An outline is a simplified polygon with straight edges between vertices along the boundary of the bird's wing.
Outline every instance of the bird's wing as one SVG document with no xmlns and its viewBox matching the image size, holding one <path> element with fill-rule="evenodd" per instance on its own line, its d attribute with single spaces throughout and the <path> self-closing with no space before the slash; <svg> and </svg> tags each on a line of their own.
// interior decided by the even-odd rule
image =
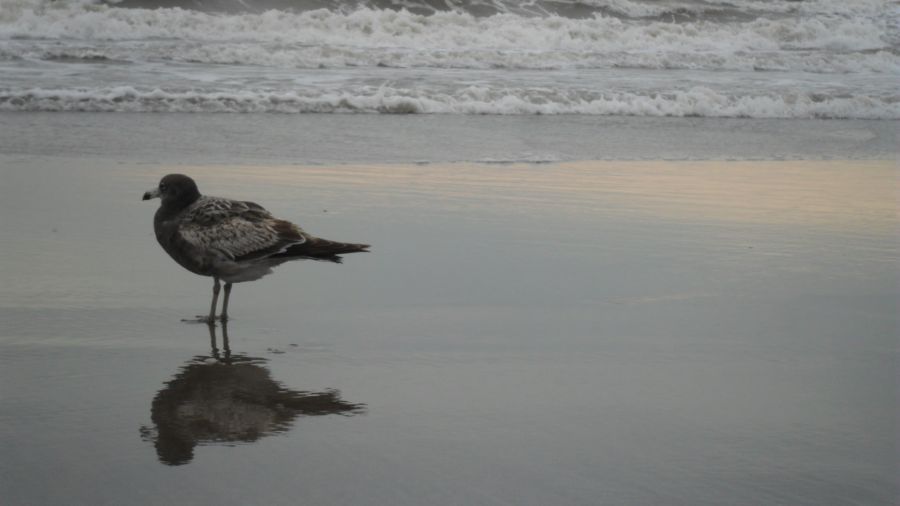
<svg viewBox="0 0 900 506">
<path fill-rule="evenodd" d="M 178 232 L 184 240 L 201 250 L 213 252 L 230 260 L 241 261 L 262 258 L 281 252 L 293 245 L 301 244 L 307 241 L 307 235 L 297 226 L 289 222 L 275 218 L 258 204 L 221 198 L 203 196 L 186 209 L 180 223 Z"/>
</svg>

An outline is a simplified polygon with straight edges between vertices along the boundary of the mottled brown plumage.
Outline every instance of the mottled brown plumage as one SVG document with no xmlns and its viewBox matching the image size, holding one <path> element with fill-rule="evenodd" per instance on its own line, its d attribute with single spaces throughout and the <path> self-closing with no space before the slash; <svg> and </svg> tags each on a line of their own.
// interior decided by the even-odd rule
<svg viewBox="0 0 900 506">
<path fill-rule="evenodd" d="M 201 195 L 194 181 L 186 175 L 171 174 L 162 178 L 157 188 L 144 194 L 143 199 L 161 198 L 162 202 L 154 217 L 154 228 L 158 242 L 177 263 L 193 273 L 214 277 L 214 291 L 210 316 L 201 318 L 213 323 L 219 287 L 219 279 L 225 281 L 225 296 L 221 318 L 227 320 L 227 307 L 232 283 L 256 280 L 272 272 L 272 268 L 290 260 L 311 259 L 340 263 L 342 254 L 367 251 L 369 245 L 331 241 L 312 236 L 293 223 L 275 217 L 257 203 Z"/>
</svg>

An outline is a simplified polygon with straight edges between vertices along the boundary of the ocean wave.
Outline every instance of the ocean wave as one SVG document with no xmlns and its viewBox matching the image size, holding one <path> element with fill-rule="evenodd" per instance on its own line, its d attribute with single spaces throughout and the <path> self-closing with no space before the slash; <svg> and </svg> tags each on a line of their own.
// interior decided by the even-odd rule
<svg viewBox="0 0 900 506">
<path fill-rule="evenodd" d="M 580 20 L 556 16 L 527 17 L 511 14 L 479 17 L 463 12 L 443 12 L 428 16 L 399 11 L 362 8 L 349 13 L 320 10 L 296 13 L 275 10 L 256 14 L 212 14 L 175 8 L 150 10 L 113 8 L 89 4 L 66 4 L 58 7 L 11 9 L 0 17 L 0 36 L 11 39 L 63 39 L 96 40 L 174 39 L 210 42 L 244 42 L 363 47 L 396 47 L 452 51 L 456 49 L 481 48 L 509 51 L 568 51 L 572 52 L 659 51 L 726 53 L 823 49 L 831 51 L 859 51 L 888 50 L 892 49 L 887 20 L 876 17 L 811 16 L 780 19 L 761 18 L 739 23 L 700 21 L 686 23 L 654 22 L 627 22 L 617 18 L 595 15 Z"/>
<path fill-rule="evenodd" d="M 385 87 L 365 87 L 352 91 L 278 91 L 257 90 L 223 91 L 144 89 L 128 86 L 94 89 L 52 89 L 0 90 L 0 111 L 150 112 L 235 113 L 363 113 L 402 114 L 581 115 L 612 115 L 697 117 L 795 118 L 900 119 L 900 99 L 862 96 L 829 96 L 821 94 L 803 93 L 776 96 L 726 95 L 704 87 L 666 93 L 605 93 L 562 91 L 546 88 L 503 89 L 478 86 L 469 86 L 450 93 Z"/>
<path fill-rule="evenodd" d="M 0 0 L 0 111 L 77 111 L 482 114 L 559 114 L 783 118 L 847 118 L 900 119 L 894 75 L 900 74 L 900 2 L 861 0 L 850 10 L 839 0 L 750 0 L 740 3 L 723 0 L 528 0 L 270 0 L 305 6 L 295 10 L 209 12 L 196 7 L 201 0 L 126 0 L 113 6 L 88 0 Z M 557 9 L 541 14 L 507 11 L 486 15 L 475 7 L 514 5 Z M 586 16 L 561 15 L 562 4 L 592 8 Z M 202 6 L 229 4 L 233 0 L 202 0 Z M 424 4 L 435 8 L 430 14 L 421 14 Z M 233 1 L 260 6 L 270 2 Z M 154 2 L 167 8 L 147 9 Z"/>
<path fill-rule="evenodd" d="M 633 19 L 664 18 L 676 21 L 708 18 L 735 19 L 783 14 L 876 15 L 883 13 L 887 3 L 883 0 L 805 0 L 801 2 L 794 0 L 744 0 L 738 3 L 731 0 L 688 0 L 659 2 L 652 0 L 532 0 L 525 2 L 518 0 L 255 0 L 251 2 L 244 0 L 106 0 L 106 4 L 134 8 L 177 8 L 210 12 L 258 12 L 273 10 L 301 12 L 323 8 L 335 11 L 346 12 L 360 8 L 402 10 L 428 15 L 440 12 L 456 11 L 483 16 L 498 14 L 539 15 L 556 15 L 566 17 L 589 17 L 595 13 Z"/>
<path fill-rule="evenodd" d="M 632 51 L 501 50 L 488 48 L 412 50 L 400 47 L 366 47 L 265 43 L 205 42 L 161 40 L 143 41 L 138 44 L 70 43 L 62 48 L 54 42 L 19 40 L 0 45 L 0 60 L 38 60 L 95 63 L 111 62 L 162 61 L 205 64 L 248 65 L 287 69 L 353 68 L 362 67 L 460 69 L 488 70 L 495 69 L 557 70 L 602 69 L 726 70 L 733 71 L 797 71 L 826 74 L 858 73 L 862 72 L 900 74 L 900 53 L 885 50 L 839 53 L 801 50 L 787 51 L 722 53 L 662 50 L 652 52 Z"/>
<path fill-rule="evenodd" d="M 529 16 L 507 13 L 484 17 L 461 10 L 440 11 L 428 16 L 409 11 L 360 7 L 348 12 L 324 9 L 298 12 L 279 10 L 251 13 L 210 13 L 180 8 L 143 9 L 110 7 L 87 0 L 4 0 L 4 9 L 0 9 L 0 59 L 96 61 L 163 61 L 301 68 L 369 67 L 485 69 L 555 69 L 624 68 L 769 71 L 797 71 L 819 73 L 900 73 L 900 14 L 874 15 L 886 2 L 863 0 L 854 4 L 856 16 L 841 15 L 844 3 L 836 0 L 746 2 L 744 9 L 767 7 L 770 12 L 800 12 L 805 15 L 729 21 L 702 19 L 686 22 L 631 20 L 595 13 L 588 17 Z M 711 0 L 690 4 L 637 2 L 633 0 L 570 0 L 590 4 L 604 11 L 628 11 L 630 17 L 659 17 L 670 9 L 717 9 L 732 4 Z"/>
</svg>

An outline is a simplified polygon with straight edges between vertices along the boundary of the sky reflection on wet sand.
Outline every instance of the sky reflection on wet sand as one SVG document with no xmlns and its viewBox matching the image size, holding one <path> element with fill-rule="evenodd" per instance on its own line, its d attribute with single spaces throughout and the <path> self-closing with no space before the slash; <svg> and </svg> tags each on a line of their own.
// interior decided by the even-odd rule
<svg viewBox="0 0 900 506">
<path fill-rule="evenodd" d="M 897 227 L 894 162 L 589 162 L 529 165 L 273 166 L 195 167 L 101 163 L 85 160 L 6 158 L 3 165 L 0 283 L 0 382 L 2 386 L 0 490 L 8 504 L 654 504 L 714 505 L 723 502 L 807 505 L 886 504 L 895 496 Z M 254 363 L 218 364 L 206 327 L 179 322 L 208 305 L 209 282 L 174 265 L 151 235 L 153 206 L 139 201 L 141 193 L 167 171 L 190 173 L 207 193 L 255 201 L 317 235 L 372 243 L 372 253 L 348 258 L 342 266 L 310 262 L 281 266 L 268 279 L 235 286 L 229 329 L 232 357 L 259 357 Z M 192 445 L 191 453 L 163 452 L 175 466 L 161 465 L 154 433 L 161 425 Z M 315 417 L 278 396 L 325 400 L 334 409 Z M 189 394 L 162 406 L 191 377 Z"/>
</svg>

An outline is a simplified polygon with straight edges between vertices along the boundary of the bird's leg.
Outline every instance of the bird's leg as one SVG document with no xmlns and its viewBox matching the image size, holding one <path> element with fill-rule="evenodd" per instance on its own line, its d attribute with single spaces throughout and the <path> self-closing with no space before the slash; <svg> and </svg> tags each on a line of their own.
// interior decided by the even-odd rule
<svg viewBox="0 0 900 506">
<path fill-rule="evenodd" d="M 215 313 L 217 305 L 218 298 L 221 287 L 221 285 L 218 277 L 214 277 L 213 294 L 209 316 L 209 323 L 214 323 L 215 319 Z"/>
<path fill-rule="evenodd" d="M 232 287 L 232 282 L 226 282 L 224 286 L 224 297 L 222 310 L 220 318 L 223 323 L 228 320 L 228 316 L 227 312 L 230 295 Z"/>
<path fill-rule="evenodd" d="M 193 320 L 183 319 L 182 322 L 194 322 L 205 323 L 212 326 L 215 325 L 216 318 L 215 313 L 217 305 L 218 297 L 221 287 L 221 285 L 218 277 L 214 277 L 213 294 L 211 303 L 210 312 L 208 315 L 199 315 Z M 231 283 L 226 283 L 226 295 L 224 305 L 227 308 L 228 295 L 230 291 L 230 287 Z M 223 316 L 227 318 L 224 309 L 223 311 Z"/>
<path fill-rule="evenodd" d="M 213 294 L 210 311 L 207 322 L 210 325 L 214 325 L 215 321 L 215 312 L 217 304 L 218 297 L 220 290 L 221 286 L 218 277 L 214 277 Z"/>
</svg>

